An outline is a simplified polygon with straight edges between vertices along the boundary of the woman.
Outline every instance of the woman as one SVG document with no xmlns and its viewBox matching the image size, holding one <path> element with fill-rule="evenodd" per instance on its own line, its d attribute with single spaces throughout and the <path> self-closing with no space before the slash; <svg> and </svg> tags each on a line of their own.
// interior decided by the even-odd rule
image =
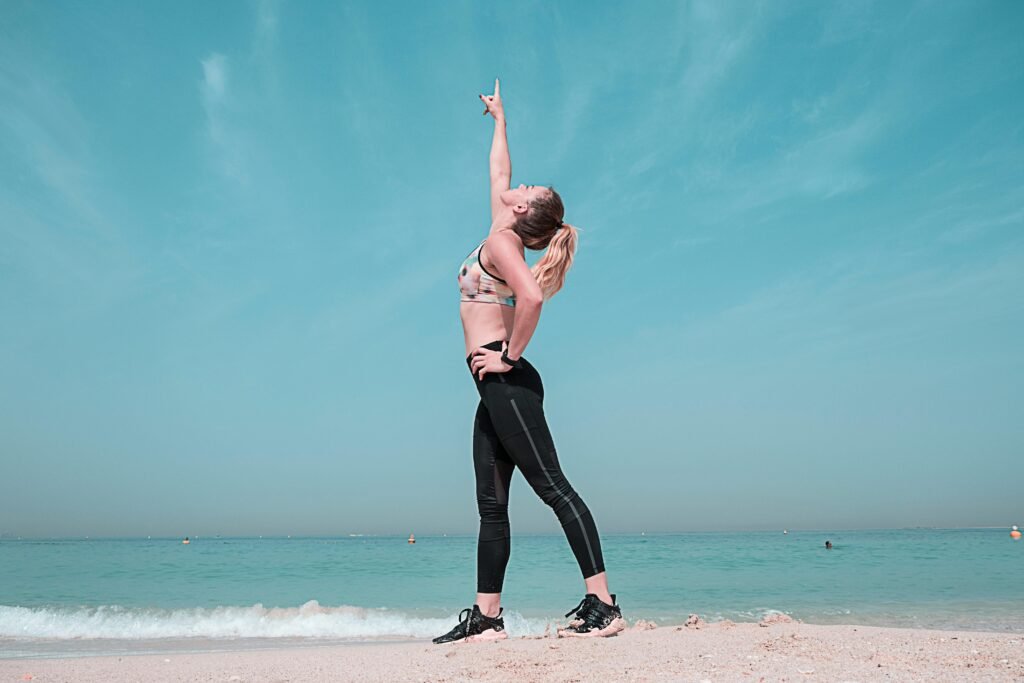
<svg viewBox="0 0 1024 683">
<path fill-rule="evenodd" d="M 576 615 L 569 625 L 559 630 L 559 636 L 610 636 L 625 628 L 625 621 L 608 588 L 597 529 L 590 511 L 562 473 L 543 412 L 543 386 L 538 372 L 522 355 L 538 323 L 542 303 L 561 289 L 577 243 L 577 229 L 563 222 L 564 208 L 559 195 L 551 188 L 523 185 L 510 189 L 511 168 L 500 85 L 496 79 L 493 97 L 480 95 L 495 123 L 490 159 L 492 223 L 488 237 L 470 253 L 459 269 L 460 305 L 468 363 L 481 398 L 474 422 L 473 452 L 480 519 L 476 604 L 460 613 L 460 623 L 434 643 L 507 639 L 501 614 L 500 598 L 510 547 L 508 492 L 513 471 L 518 467 L 536 493 L 555 511 L 582 572 L 586 590 L 585 598 L 565 616 Z M 531 271 L 524 259 L 524 249 L 548 250 Z"/>
</svg>

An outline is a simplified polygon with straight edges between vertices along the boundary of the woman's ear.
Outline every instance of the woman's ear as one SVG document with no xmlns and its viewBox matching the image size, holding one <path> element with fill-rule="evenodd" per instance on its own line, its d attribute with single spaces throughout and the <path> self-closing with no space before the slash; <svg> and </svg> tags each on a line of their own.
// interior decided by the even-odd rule
<svg viewBox="0 0 1024 683">
<path fill-rule="evenodd" d="M 513 207 L 513 212 L 516 214 L 526 214 L 529 209 L 529 204 L 515 204 Z"/>
</svg>

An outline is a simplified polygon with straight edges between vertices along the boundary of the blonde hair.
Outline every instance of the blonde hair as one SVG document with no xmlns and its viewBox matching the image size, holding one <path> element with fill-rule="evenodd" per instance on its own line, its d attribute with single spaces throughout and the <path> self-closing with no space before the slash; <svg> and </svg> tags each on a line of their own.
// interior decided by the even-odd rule
<svg viewBox="0 0 1024 683">
<path fill-rule="evenodd" d="M 578 242 L 578 229 L 564 222 L 549 242 L 546 253 L 531 269 L 543 293 L 545 301 L 550 299 L 563 287 L 566 275 L 572 265 Z"/>
</svg>

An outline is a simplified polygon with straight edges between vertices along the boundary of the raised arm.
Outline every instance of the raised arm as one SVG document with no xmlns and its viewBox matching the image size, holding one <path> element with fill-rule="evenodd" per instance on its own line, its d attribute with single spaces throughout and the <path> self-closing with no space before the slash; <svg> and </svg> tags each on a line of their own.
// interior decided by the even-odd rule
<svg viewBox="0 0 1024 683">
<path fill-rule="evenodd" d="M 487 108 L 484 113 L 490 113 L 494 118 L 495 123 L 490 158 L 490 181 L 492 216 L 493 222 L 501 207 L 500 194 L 510 188 L 511 176 L 511 164 L 507 141 L 505 116 L 500 93 L 500 84 L 498 79 L 495 80 L 494 94 L 490 96 L 480 95 Z"/>
</svg>

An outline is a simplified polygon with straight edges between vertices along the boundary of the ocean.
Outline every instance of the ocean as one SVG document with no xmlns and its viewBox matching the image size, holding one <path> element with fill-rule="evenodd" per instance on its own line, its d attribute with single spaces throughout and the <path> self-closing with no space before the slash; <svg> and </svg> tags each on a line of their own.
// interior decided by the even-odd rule
<svg viewBox="0 0 1024 683">
<path fill-rule="evenodd" d="M 33 657 L 185 650 L 189 651 L 433 637 L 452 628 L 460 609 L 472 605 L 475 592 L 475 536 L 419 536 L 411 546 L 405 536 L 358 536 L 333 538 L 195 538 L 186 546 L 179 539 L 0 540 L 0 657 Z M 681 623 L 693 612 L 708 620 L 757 621 L 771 612 L 782 612 L 805 622 L 1024 632 L 1024 542 L 1011 541 L 1008 529 L 929 529 L 651 534 L 607 534 L 602 536 L 609 581 L 627 620 L 647 619 L 663 625 Z M 514 535 L 503 600 L 510 635 L 540 634 L 550 625 L 560 624 L 583 595 L 582 579 L 563 536 Z"/>
</svg>

